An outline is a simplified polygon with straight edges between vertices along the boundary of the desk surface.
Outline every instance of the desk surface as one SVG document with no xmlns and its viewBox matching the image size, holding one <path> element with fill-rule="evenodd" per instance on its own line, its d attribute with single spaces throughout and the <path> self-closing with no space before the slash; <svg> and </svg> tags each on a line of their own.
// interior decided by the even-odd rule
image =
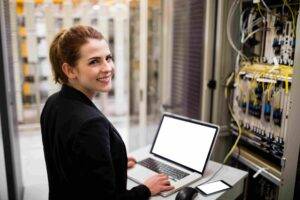
<svg viewBox="0 0 300 200">
<path fill-rule="evenodd" d="M 223 192 L 222 192 L 207 196 L 203 196 L 203 195 L 199 193 L 196 199 L 205 199 L 209 200 L 222 198 L 222 199 L 228 196 L 236 196 L 240 195 L 243 190 L 244 179 L 247 177 L 248 173 L 244 171 L 225 165 L 212 180 L 208 181 L 211 182 L 215 180 L 223 180 L 233 186 L 230 190 Z M 221 165 L 221 164 L 217 163 L 213 161 L 209 161 L 206 170 L 202 179 L 188 186 L 195 187 L 209 179 L 216 170 L 218 170 Z M 138 160 L 140 160 L 144 158 L 145 154 L 148 154 L 150 150 L 150 146 L 149 146 L 142 148 L 133 152 L 129 153 L 129 155 L 134 157 Z M 161 196 L 157 196 L 151 197 L 151 200 L 166 199 L 175 199 L 177 192 L 165 198 Z M 127 185 L 128 189 L 129 189 L 137 185 L 138 184 L 128 178 Z"/>
</svg>

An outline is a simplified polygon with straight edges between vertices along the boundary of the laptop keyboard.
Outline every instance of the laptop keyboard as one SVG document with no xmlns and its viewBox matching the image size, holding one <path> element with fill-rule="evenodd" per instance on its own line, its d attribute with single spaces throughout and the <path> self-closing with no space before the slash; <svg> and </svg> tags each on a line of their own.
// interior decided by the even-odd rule
<svg viewBox="0 0 300 200">
<path fill-rule="evenodd" d="M 139 164 L 154 171 L 158 173 L 163 173 L 167 175 L 172 179 L 179 180 L 189 175 L 189 174 L 184 172 L 180 170 L 165 164 L 161 162 L 151 158 L 147 158 L 143 160 L 137 163 L 139 163 Z"/>
</svg>

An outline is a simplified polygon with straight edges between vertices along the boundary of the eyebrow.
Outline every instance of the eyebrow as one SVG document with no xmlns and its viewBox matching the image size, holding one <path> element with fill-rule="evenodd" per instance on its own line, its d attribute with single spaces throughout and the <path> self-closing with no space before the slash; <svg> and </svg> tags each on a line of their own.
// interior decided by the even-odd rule
<svg viewBox="0 0 300 200">
<path fill-rule="evenodd" d="M 94 57 L 92 57 L 87 60 L 89 61 L 95 59 L 101 59 L 103 57 L 96 56 Z M 110 57 L 112 57 L 112 54 L 109 54 L 105 56 L 105 58 L 109 56 Z"/>
<path fill-rule="evenodd" d="M 92 57 L 87 60 L 89 61 L 95 59 L 101 59 L 101 57 Z"/>
</svg>

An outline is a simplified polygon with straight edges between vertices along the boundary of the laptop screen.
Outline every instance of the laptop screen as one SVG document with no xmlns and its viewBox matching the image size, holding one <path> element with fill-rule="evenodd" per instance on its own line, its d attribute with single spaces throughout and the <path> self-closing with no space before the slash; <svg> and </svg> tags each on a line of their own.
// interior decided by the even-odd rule
<svg viewBox="0 0 300 200">
<path fill-rule="evenodd" d="M 157 133 L 154 143 L 150 152 L 168 160 L 202 174 L 203 173 L 210 155 L 211 150 L 218 131 L 218 127 L 210 124 L 206 124 L 201 122 L 178 117 L 174 116 L 164 115 Z"/>
</svg>

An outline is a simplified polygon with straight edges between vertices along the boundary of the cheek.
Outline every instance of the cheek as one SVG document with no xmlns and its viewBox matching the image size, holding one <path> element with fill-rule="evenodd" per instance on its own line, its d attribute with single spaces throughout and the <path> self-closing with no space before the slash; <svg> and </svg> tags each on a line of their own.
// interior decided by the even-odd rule
<svg viewBox="0 0 300 200">
<path fill-rule="evenodd" d="M 111 64 L 112 74 L 115 74 L 115 67 L 114 63 Z"/>
<path fill-rule="evenodd" d="M 81 73 L 79 75 L 80 79 L 84 81 L 90 81 L 97 78 L 97 72 L 93 70 L 84 70 L 86 71 L 81 71 Z"/>
</svg>

